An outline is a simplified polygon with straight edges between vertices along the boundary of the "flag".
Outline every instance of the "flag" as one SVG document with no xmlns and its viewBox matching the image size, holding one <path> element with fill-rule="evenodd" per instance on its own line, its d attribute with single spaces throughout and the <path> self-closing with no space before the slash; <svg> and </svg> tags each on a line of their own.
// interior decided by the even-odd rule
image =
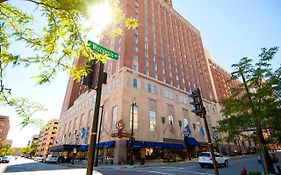
<svg viewBox="0 0 281 175">
<path fill-rule="evenodd" d="M 88 134 L 87 130 L 83 127 L 82 130 L 81 134 L 81 138 L 84 139 Z"/>
<path fill-rule="evenodd" d="M 183 132 L 185 136 L 190 136 L 188 135 L 192 132 L 191 131 L 188 124 L 187 124 L 184 129 Z"/>
<path fill-rule="evenodd" d="M 199 131 L 200 135 L 204 136 L 205 134 L 205 132 L 202 126 Z"/>
</svg>

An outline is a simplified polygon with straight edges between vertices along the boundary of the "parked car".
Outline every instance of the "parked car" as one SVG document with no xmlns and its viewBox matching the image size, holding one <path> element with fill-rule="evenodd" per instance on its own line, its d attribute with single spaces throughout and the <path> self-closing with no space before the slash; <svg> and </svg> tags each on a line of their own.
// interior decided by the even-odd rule
<svg viewBox="0 0 281 175">
<path fill-rule="evenodd" d="M 270 156 L 272 163 L 276 163 L 280 161 L 279 160 L 275 153 L 270 150 L 268 152 Z M 258 163 L 261 163 L 261 154 L 262 153 L 258 154 L 257 159 Z"/>
<path fill-rule="evenodd" d="M 3 156 L 2 158 L 1 156 L 1 163 L 9 163 L 10 159 L 11 158 L 7 156 Z"/>
<path fill-rule="evenodd" d="M 59 163 L 59 155 L 55 155 L 51 154 L 49 155 L 48 155 L 45 161 L 47 163 Z"/>
<path fill-rule="evenodd" d="M 38 156 L 34 158 L 34 161 L 41 162 L 43 162 L 43 157 Z"/>
<path fill-rule="evenodd" d="M 213 164 L 212 157 L 210 152 L 202 152 L 199 156 L 198 161 L 199 165 L 203 168 L 205 166 L 213 166 Z M 216 152 L 213 154 L 215 154 L 216 164 L 217 166 L 224 165 L 226 167 L 227 167 L 229 163 L 228 161 L 228 157 L 225 157 L 220 154 Z"/>
</svg>

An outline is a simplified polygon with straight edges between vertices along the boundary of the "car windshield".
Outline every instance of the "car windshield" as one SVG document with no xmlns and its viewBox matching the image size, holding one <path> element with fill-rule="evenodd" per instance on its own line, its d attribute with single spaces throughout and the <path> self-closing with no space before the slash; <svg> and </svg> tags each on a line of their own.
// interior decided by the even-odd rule
<svg viewBox="0 0 281 175">
<path fill-rule="evenodd" d="M 198 156 L 203 157 L 210 157 L 210 154 L 208 153 L 202 153 Z"/>
</svg>

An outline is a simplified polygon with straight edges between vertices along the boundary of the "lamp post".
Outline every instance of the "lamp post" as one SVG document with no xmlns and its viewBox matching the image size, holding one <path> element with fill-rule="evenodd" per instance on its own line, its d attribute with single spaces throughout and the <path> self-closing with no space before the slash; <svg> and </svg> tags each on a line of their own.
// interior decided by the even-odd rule
<svg viewBox="0 0 281 175">
<path fill-rule="evenodd" d="M 133 152 L 134 144 L 134 139 L 135 141 L 134 136 L 134 109 L 137 105 L 134 101 L 131 105 L 132 110 L 132 114 L 130 115 L 132 115 L 131 128 L 131 132 L 130 143 L 129 141 L 130 145 L 130 154 L 131 152 L 130 161 L 130 165 L 133 165 L 134 163 L 134 150 Z"/>
</svg>

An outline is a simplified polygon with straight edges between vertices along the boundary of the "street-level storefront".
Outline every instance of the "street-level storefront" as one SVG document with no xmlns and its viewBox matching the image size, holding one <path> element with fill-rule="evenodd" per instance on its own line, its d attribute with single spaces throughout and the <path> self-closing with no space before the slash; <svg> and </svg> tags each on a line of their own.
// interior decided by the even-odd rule
<svg viewBox="0 0 281 175">
<path fill-rule="evenodd" d="M 54 153 L 58 154 L 64 158 L 66 162 L 69 162 L 74 159 L 79 160 L 87 160 L 89 147 L 89 144 L 76 145 L 68 144 L 63 144 L 65 145 L 60 145 L 53 147 L 52 147 L 48 150 L 52 153 Z M 96 148 L 99 150 L 98 153 L 100 160 L 98 161 L 103 162 L 103 160 L 113 159 L 114 148 L 115 146 L 115 141 L 113 140 L 114 141 L 100 142 L 99 145 L 96 145 Z"/>
<path fill-rule="evenodd" d="M 161 142 L 147 141 L 143 141 L 135 140 L 132 145 L 129 140 L 118 140 L 119 145 L 124 145 L 124 147 L 115 147 L 116 140 L 101 142 L 96 146 L 98 149 L 98 157 L 99 163 L 112 164 L 112 163 L 119 164 L 129 163 L 129 162 L 134 156 L 134 161 L 148 160 L 149 161 L 158 161 L 169 162 L 182 161 L 196 156 L 195 152 L 200 144 L 193 138 L 189 138 L 185 140 L 185 144 L 181 143 Z M 63 156 L 69 160 L 75 159 L 82 160 L 86 160 L 88 155 L 89 145 L 87 144 L 83 144 L 81 145 L 61 145 L 50 148 L 50 152 L 56 152 Z M 123 142 L 125 144 L 119 144 Z M 123 152 L 126 154 L 121 154 Z"/>
<path fill-rule="evenodd" d="M 192 158 L 198 157 L 197 151 L 198 147 L 200 147 L 201 146 L 199 142 L 194 138 L 193 137 L 185 136 L 184 139 L 185 144 L 187 153 L 187 156 L 189 160 Z"/>
</svg>

